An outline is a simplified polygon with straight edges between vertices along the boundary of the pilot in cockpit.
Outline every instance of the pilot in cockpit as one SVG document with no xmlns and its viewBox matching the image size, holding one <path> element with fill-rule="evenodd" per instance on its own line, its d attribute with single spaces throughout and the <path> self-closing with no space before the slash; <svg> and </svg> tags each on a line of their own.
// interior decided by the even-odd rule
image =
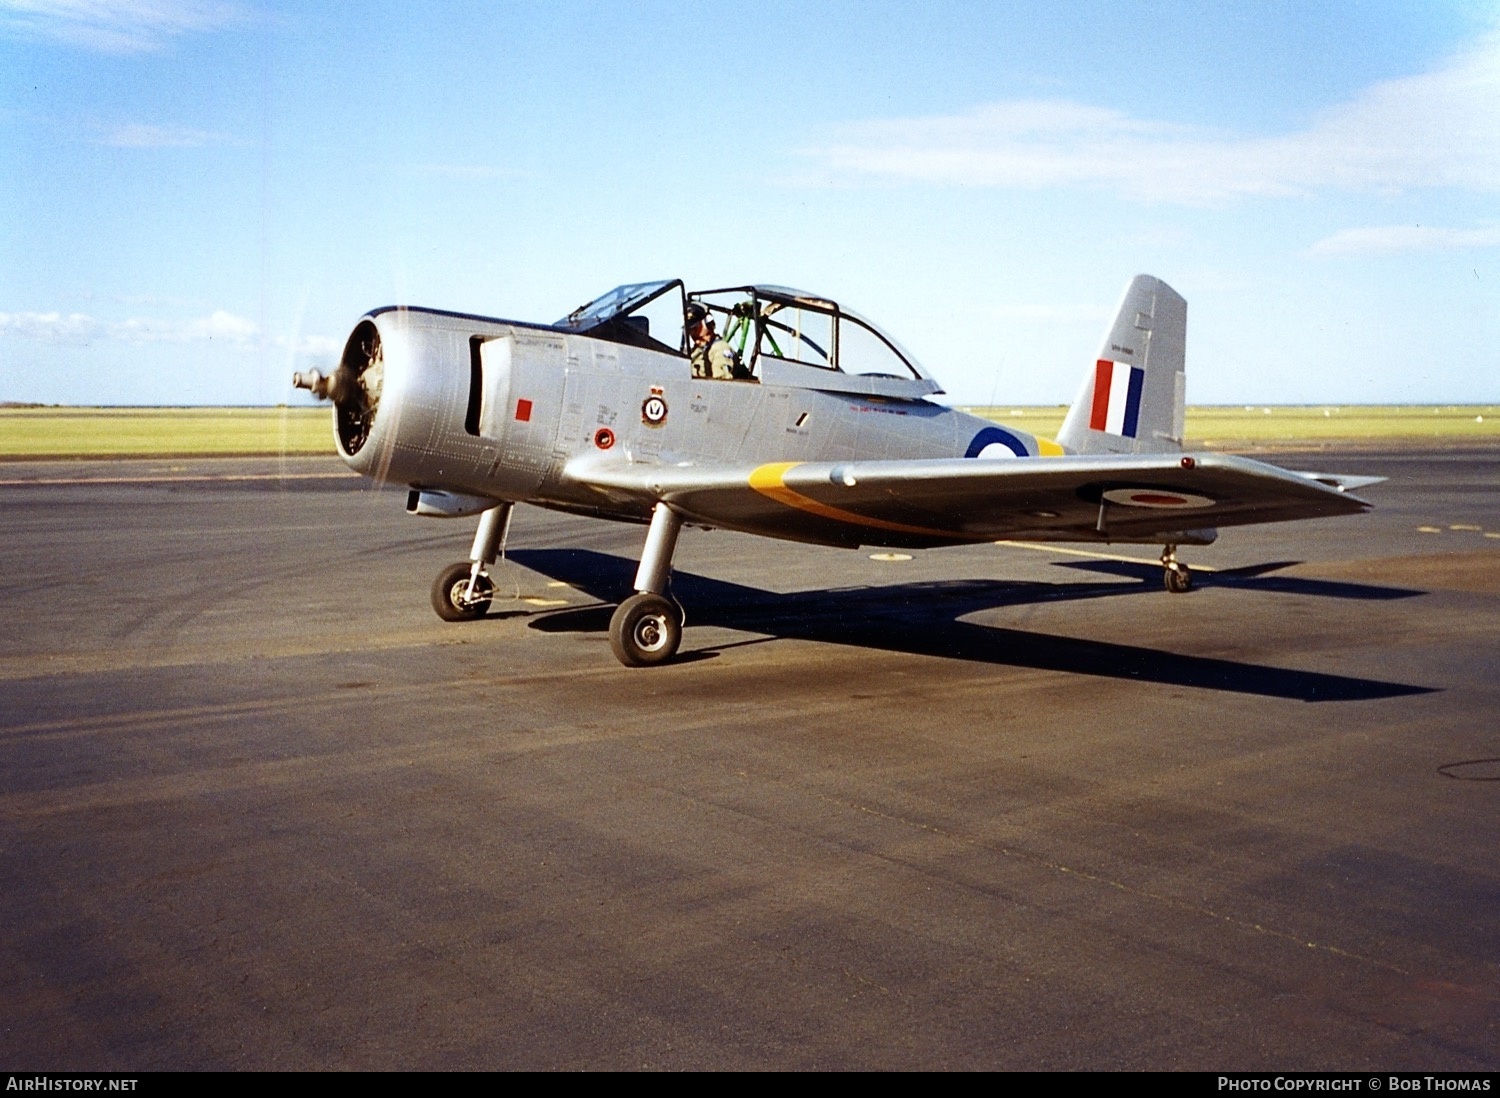
<svg viewBox="0 0 1500 1098">
<path fill-rule="evenodd" d="M 685 315 L 686 327 L 691 343 L 690 355 L 693 377 L 720 380 L 732 380 L 736 377 L 737 355 L 727 342 L 716 333 L 714 320 L 708 309 L 700 302 L 692 301 L 687 304 Z"/>
</svg>

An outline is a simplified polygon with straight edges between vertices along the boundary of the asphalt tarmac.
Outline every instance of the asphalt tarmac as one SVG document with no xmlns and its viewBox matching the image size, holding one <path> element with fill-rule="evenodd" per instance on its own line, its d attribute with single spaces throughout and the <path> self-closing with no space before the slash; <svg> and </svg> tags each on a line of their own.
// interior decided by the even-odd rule
<svg viewBox="0 0 1500 1098">
<path fill-rule="evenodd" d="M 1182 551 L 1199 582 L 1188 595 L 1166 594 L 1149 546 L 1079 553 L 993 545 L 886 557 L 686 530 L 674 590 L 689 612 L 681 660 L 663 669 L 625 670 L 609 654 L 606 603 L 628 585 L 644 530 L 519 509 L 489 619 L 445 625 L 427 605 L 432 577 L 467 553 L 473 523 L 407 517 L 401 492 L 375 491 L 331 460 L 9 464 L 0 477 L 0 1062 L 9 1070 L 528 1068 L 1496 1069 L 1500 1059 L 1500 453 L 1474 452 L 1291 455 L 1281 464 L 1387 475 L 1371 515 L 1224 533 L 1218 546 Z"/>
</svg>

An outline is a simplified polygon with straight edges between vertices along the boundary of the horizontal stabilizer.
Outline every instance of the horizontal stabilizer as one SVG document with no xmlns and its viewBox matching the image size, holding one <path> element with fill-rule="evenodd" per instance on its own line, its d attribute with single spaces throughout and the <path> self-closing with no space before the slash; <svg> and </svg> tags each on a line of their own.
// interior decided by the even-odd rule
<svg viewBox="0 0 1500 1098">
<path fill-rule="evenodd" d="M 1356 491 L 1362 488 L 1385 482 L 1388 478 L 1381 476 L 1355 475 L 1305 471 L 1299 471 L 1295 474 L 1336 489 L 1342 492 Z"/>
</svg>

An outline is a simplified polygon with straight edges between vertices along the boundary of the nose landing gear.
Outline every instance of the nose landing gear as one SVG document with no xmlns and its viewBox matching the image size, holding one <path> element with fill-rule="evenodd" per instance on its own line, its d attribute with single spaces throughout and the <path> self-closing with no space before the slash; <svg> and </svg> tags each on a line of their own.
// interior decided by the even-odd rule
<svg viewBox="0 0 1500 1098">
<path fill-rule="evenodd" d="M 502 503 L 484 512 L 481 517 L 468 561 L 452 564 L 437 576 L 431 591 L 431 602 L 436 613 L 446 621 L 462 621 L 478 619 L 488 612 L 494 593 L 494 584 L 486 570 L 495 560 L 507 532 L 513 507 L 511 503 Z"/>
<path fill-rule="evenodd" d="M 458 562 L 443 570 L 434 581 L 431 592 L 432 605 L 437 614 L 446 621 L 462 621 L 476 619 L 486 614 L 493 598 L 494 584 L 485 572 L 474 577 L 470 562 Z"/>
</svg>

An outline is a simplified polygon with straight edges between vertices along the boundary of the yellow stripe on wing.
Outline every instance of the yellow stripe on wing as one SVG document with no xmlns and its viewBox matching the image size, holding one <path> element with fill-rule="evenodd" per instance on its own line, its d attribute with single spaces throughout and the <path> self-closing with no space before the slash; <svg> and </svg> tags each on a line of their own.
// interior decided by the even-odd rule
<svg viewBox="0 0 1500 1098">
<path fill-rule="evenodd" d="M 752 489 L 783 504 L 833 521 L 894 532 L 951 538 L 955 531 L 907 525 L 866 516 L 822 503 L 799 493 L 784 484 L 785 474 L 802 462 L 783 462 L 762 465 L 751 472 L 748 483 Z"/>
</svg>

